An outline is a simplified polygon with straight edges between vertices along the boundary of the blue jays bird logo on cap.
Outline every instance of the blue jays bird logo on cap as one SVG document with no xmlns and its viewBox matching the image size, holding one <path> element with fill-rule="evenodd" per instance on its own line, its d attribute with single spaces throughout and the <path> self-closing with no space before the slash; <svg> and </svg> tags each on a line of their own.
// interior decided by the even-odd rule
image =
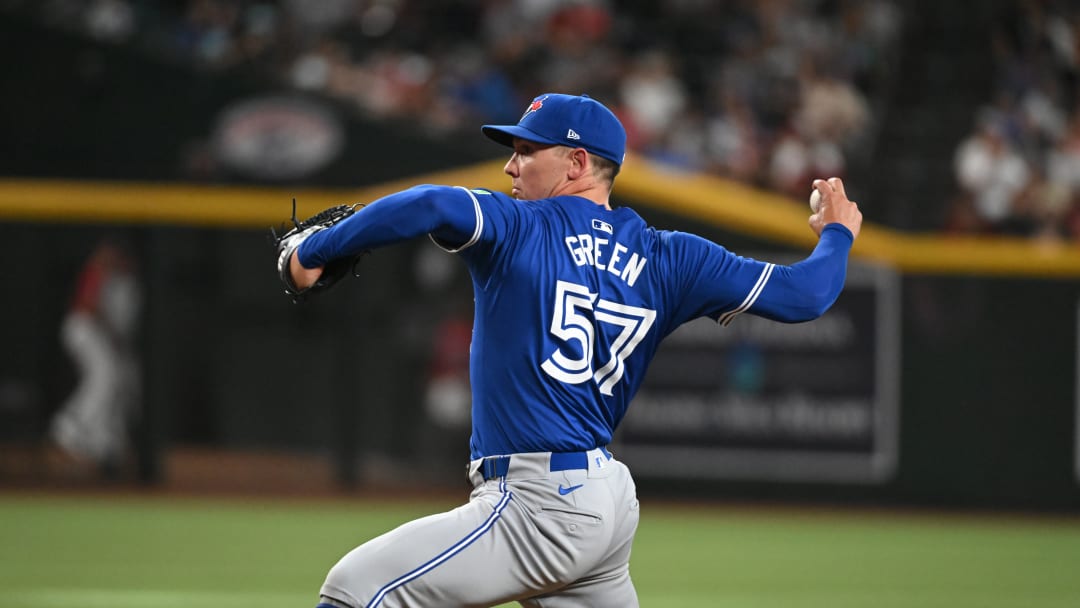
<svg viewBox="0 0 1080 608">
<path fill-rule="evenodd" d="M 524 113 L 519 121 L 524 119 L 525 117 L 534 112 L 537 111 L 543 107 L 543 102 L 548 96 L 544 96 L 533 100 L 527 109 Z"/>
</svg>

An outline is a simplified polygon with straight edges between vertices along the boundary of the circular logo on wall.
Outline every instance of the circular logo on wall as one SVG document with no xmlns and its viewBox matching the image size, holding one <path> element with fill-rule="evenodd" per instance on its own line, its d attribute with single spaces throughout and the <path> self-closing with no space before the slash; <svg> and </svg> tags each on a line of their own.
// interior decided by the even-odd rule
<svg viewBox="0 0 1080 608">
<path fill-rule="evenodd" d="M 226 108 L 219 117 L 214 137 L 215 153 L 223 164 L 245 176 L 262 179 L 287 180 L 305 177 L 325 167 L 339 155 L 344 143 L 343 127 L 335 114 L 327 107 L 305 99 L 282 97 L 263 97 L 236 103 Z"/>
</svg>

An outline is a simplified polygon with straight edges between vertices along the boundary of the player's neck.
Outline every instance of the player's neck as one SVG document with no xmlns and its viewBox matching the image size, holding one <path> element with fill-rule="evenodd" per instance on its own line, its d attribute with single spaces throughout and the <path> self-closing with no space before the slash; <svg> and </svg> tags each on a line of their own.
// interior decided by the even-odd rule
<svg viewBox="0 0 1080 608">
<path fill-rule="evenodd" d="M 585 181 L 576 180 L 566 182 L 560 187 L 553 192 L 553 196 L 575 196 L 589 200 L 597 205 L 609 210 L 611 209 L 609 202 L 610 190 L 606 185 L 593 180 Z"/>
</svg>

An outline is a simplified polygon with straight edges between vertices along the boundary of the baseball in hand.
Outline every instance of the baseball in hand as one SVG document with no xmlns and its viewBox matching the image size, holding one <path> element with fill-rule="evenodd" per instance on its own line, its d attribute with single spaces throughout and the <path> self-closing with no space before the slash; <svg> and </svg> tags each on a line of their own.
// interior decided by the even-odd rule
<svg viewBox="0 0 1080 608">
<path fill-rule="evenodd" d="M 811 209 L 814 214 L 818 213 L 820 209 L 822 199 L 820 191 L 816 189 L 813 189 L 810 196 L 809 200 L 809 204 Z"/>
</svg>

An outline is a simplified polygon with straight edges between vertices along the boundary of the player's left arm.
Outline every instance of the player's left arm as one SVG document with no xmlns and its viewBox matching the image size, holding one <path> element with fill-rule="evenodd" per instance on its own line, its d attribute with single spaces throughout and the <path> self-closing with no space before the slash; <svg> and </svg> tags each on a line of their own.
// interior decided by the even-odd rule
<svg viewBox="0 0 1080 608">
<path fill-rule="evenodd" d="M 289 264 L 295 283 L 301 288 L 317 280 L 326 264 L 336 259 L 354 256 L 362 252 L 430 234 L 440 242 L 463 247 L 476 240 L 480 224 L 480 214 L 475 195 L 465 188 L 433 185 L 421 185 L 386 196 L 367 205 L 331 228 L 314 233 L 298 247 Z"/>
</svg>

